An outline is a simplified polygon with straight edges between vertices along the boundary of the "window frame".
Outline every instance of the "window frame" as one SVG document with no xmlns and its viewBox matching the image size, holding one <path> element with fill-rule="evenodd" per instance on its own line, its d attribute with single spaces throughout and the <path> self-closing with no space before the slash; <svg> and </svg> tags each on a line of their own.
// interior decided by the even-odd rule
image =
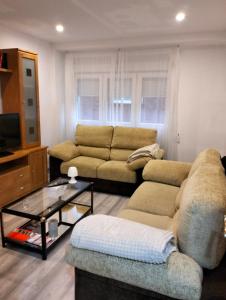
<svg viewBox="0 0 226 300">
<path fill-rule="evenodd" d="M 102 74 L 98 73 L 92 74 L 94 73 L 90 73 L 86 72 L 88 73 L 81 75 L 83 76 L 76 75 L 75 78 L 75 111 L 77 123 L 83 124 L 86 125 L 97 125 L 101 123 L 103 119 L 103 85 Z M 97 79 L 99 83 L 98 93 L 99 101 L 99 120 L 88 120 L 80 119 L 80 102 L 78 92 L 78 81 L 83 79 L 87 80 L 88 79 Z"/>
</svg>

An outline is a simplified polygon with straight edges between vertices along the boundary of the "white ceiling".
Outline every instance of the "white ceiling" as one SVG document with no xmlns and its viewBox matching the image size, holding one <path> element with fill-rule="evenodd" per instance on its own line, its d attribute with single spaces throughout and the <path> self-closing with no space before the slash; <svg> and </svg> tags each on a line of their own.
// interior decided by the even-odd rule
<svg viewBox="0 0 226 300">
<path fill-rule="evenodd" d="M 61 45 L 78 42 L 83 43 L 89 43 L 96 40 L 102 41 L 128 38 L 131 39 L 145 37 L 173 35 L 197 34 L 209 32 L 219 32 L 226 31 L 226 0 L 63 0 L 0 0 L 0 23 L 6 26 L 54 43 Z M 185 11 L 187 15 L 185 22 L 179 24 L 175 22 L 174 18 L 176 13 L 181 10 Z M 64 33 L 60 34 L 55 31 L 55 24 L 62 23 L 65 27 Z"/>
</svg>

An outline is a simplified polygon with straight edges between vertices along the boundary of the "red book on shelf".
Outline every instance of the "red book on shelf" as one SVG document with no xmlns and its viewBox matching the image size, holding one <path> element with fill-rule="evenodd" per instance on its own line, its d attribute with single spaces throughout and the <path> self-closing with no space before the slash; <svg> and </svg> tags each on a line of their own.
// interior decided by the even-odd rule
<svg viewBox="0 0 226 300">
<path fill-rule="evenodd" d="M 32 231 L 30 230 L 18 228 L 16 228 L 16 229 L 10 232 L 7 236 L 7 237 L 18 241 L 23 242 L 27 241 L 30 237 L 32 233 Z"/>
</svg>

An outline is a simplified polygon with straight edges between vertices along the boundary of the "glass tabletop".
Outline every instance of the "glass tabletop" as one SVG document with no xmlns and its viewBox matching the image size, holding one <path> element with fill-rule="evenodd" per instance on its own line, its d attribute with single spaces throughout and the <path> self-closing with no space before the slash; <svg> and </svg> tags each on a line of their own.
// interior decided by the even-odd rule
<svg viewBox="0 0 226 300">
<path fill-rule="evenodd" d="M 14 212 L 18 212 L 35 216 L 46 216 L 56 211 L 65 205 L 91 186 L 92 183 L 89 182 L 77 181 L 77 183 L 72 185 L 68 184 L 61 185 L 52 187 L 45 187 L 38 191 L 31 194 L 31 195 L 27 196 L 12 204 L 5 207 L 6 211 Z"/>
</svg>

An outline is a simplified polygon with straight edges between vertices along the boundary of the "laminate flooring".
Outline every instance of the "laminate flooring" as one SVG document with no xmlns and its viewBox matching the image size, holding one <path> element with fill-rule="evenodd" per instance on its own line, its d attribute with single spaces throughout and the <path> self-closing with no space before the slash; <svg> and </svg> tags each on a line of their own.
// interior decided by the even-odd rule
<svg viewBox="0 0 226 300">
<path fill-rule="evenodd" d="M 49 253 L 47 260 L 43 261 L 39 255 L 28 251 L 12 247 L 8 248 L 4 248 L 0 247 L 0 300 L 74 300 L 74 268 L 66 263 L 64 259 L 66 245 L 69 243 L 70 233 Z M 101 193 L 94 193 L 94 214 L 100 214 L 117 215 L 118 211 L 126 205 L 128 198 L 120 196 Z M 79 198 L 75 198 L 80 202 L 86 204 L 90 198 L 90 192 L 84 192 Z M 8 219 L 9 225 L 12 224 L 12 219 Z"/>
</svg>

